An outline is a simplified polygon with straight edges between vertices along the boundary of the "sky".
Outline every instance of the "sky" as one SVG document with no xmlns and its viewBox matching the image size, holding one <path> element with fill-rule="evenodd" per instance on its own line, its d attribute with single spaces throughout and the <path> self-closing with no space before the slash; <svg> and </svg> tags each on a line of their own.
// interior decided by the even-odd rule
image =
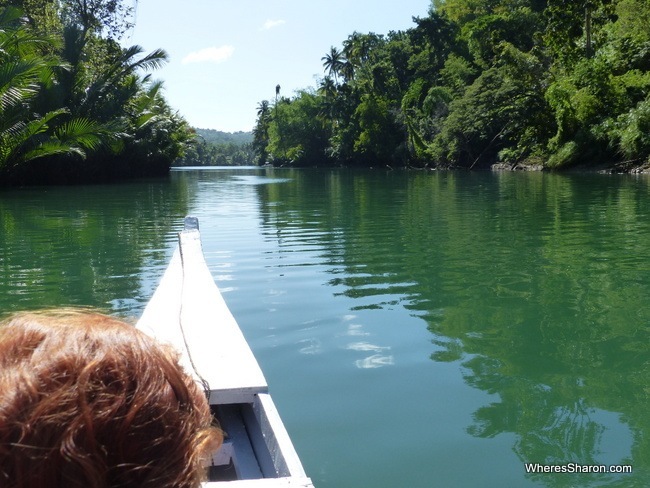
<svg viewBox="0 0 650 488">
<path fill-rule="evenodd" d="M 152 78 L 164 81 L 166 100 L 194 127 L 231 132 L 252 130 L 256 117 L 257 106 L 263 100 L 274 101 L 276 84 L 281 86 L 281 95 L 291 97 L 298 90 L 317 86 L 317 80 L 324 76 L 322 58 L 333 46 L 341 49 L 343 42 L 352 32 L 386 34 L 391 30 L 405 30 L 414 26 L 413 17 L 426 17 L 431 0 L 143 0 L 138 0 L 134 29 L 121 41 L 125 45 L 141 45 L 147 53 L 162 47 L 171 58 L 165 67 L 154 72 Z"/>
</svg>

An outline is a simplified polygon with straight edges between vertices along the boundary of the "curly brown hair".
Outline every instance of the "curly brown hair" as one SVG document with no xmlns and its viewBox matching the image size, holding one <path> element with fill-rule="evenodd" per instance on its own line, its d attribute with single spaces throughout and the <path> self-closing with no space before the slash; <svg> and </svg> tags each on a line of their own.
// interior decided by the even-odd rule
<svg viewBox="0 0 650 488">
<path fill-rule="evenodd" d="M 0 486 L 7 488 L 73 487 L 106 488 L 121 487 L 196 488 L 203 479 L 203 463 L 222 442 L 222 432 L 214 426 L 205 394 L 179 364 L 177 353 L 126 323 L 105 315 L 84 311 L 63 310 L 55 312 L 21 313 L 3 321 L 0 327 Z"/>
</svg>

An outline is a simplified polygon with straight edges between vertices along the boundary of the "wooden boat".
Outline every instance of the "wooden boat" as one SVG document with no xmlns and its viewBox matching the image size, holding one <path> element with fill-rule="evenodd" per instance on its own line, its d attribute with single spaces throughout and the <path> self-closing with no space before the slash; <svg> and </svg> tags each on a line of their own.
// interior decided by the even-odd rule
<svg viewBox="0 0 650 488">
<path fill-rule="evenodd" d="M 179 244 L 159 285 L 137 324 L 138 328 L 181 351 L 183 366 L 208 388 L 211 408 L 226 434 L 224 444 L 213 456 L 208 481 L 203 488 L 256 488 L 314 488 L 306 474 L 269 393 L 266 380 L 249 346 L 223 298 L 209 271 L 203 256 L 197 218 L 186 217 L 184 230 L 179 235 Z"/>
</svg>

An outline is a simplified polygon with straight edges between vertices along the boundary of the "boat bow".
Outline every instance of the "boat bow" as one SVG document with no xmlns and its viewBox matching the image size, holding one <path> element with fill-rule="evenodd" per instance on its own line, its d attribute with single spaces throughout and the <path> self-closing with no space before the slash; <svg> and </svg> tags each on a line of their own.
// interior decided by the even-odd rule
<svg viewBox="0 0 650 488">
<path fill-rule="evenodd" d="M 306 474 L 269 393 L 266 380 L 243 334 L 212 277 L 204 258 L 197 218 L 186 217 L 184 230 L 179 233 L 179 244 L 156 290 L 136 326 L 161 342 L 170 344 L 180 351 L 182 366 L 205 386 L 211 408 L 226 434 L 224 445 L 213 457 L 210 480 L 204 488 L 216 488 L 226 483 L 234 488 L 252 487 L 314 487 Z"/>
</svg>

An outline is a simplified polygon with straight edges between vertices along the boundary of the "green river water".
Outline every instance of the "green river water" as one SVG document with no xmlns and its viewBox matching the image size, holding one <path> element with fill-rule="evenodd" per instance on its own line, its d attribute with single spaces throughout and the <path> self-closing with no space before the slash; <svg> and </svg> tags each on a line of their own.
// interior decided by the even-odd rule
<svg viewBox="0 0 650 488">
<path fill-rule="evenodd" d="M 270 389 L 307 472 L 318 488 L 650 486 L 650 181 L 647 177 L 590 175 L 220 168 L 173 171 L 169 178 L 108 186 L 26 188 L 0 191 L 0 308 L 1 312 L 65 305 L 91 305 L 130 319 L 140 315 L 171 255 L 185 214 L 199 216 L 208 265 L 266 374 Z M 526 473 L 525 463 L 563 466 L 632 465 L 633 473 Z"/>
</svg>

